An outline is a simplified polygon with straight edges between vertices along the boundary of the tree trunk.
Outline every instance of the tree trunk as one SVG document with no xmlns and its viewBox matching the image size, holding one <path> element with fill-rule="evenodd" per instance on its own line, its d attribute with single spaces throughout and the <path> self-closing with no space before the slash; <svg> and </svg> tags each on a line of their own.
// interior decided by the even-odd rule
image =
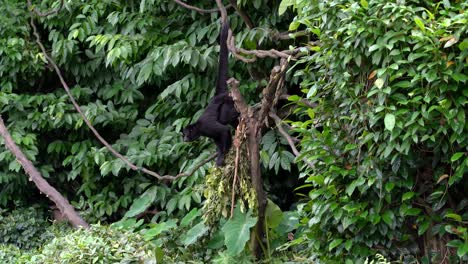
<svg viewBox="0 0 468 264">
<path fill-rule="evenodd" d="M 20 149 L 13 140 L 0 115 L 0 134 L 4 139 L 5 145 L 11 152 L 16 158 L 16 159 L 21 165 L 25 171 L 29 176 L 29 180 L 34 182 L 36 186 L 40 192 L 45 194 L 49 199 L 53 201 L 64 217 L 76 228 L 80 227 L 89 228 L 89 224 L 83 220 L 70 204 L 66 198 L 65 198 L 53 187 L 42 177 L 40 173 L 34 166 L 31 161 L 27 159 Z"/>
</svg>

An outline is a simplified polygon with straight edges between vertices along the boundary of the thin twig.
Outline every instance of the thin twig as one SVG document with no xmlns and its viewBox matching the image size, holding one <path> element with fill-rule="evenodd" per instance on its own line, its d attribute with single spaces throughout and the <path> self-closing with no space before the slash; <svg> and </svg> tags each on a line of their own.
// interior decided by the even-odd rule
<svg viewBox="0 0 468 264">
<path fill-rule="evenodd" d="M 188 9 L 195 11 L 201 14 L 203 14 L 219 12 L 219 10 L 218 8 L 208 9 L 203 9 L 193 6 L 190 5 L 180 0 L 174 0 L 174 2 L 175 2 L 181 6 Z M 227 8 L 231 6 L 229 5 L 225 7 Z"/>
<path fill-rule="evenodd" d="M 282 121 L 275 113 L 271 112 L 270 111 L 269 116 L 275 120 L 278 130 L 288 142 L 292 150 L 294 155 L 297 157 L 301 155 L 295 146 L 293 141 L 290 135 L 286 132 L 282 126 Z M 302 161 L 306 164 L 311 168 L 312 168 L 316 167 L 305 158 L 302 158 Z"/>
<path fill-rule="evenodd" d="M 62 0 L 60 1 L 60 5 L 58 8 L 49 10 L 49 11 L 44 12 L 44 13 L 39 10 L 35 7 L 33 6 L 30 0 L 28 0 L 27 3 L 28 6 L 30 10 L 32 10 L 37 16 L 41 17 L 45 17 L 51 15 L 56 14 L 59 12 L 60 12 L 64 5 L 64 0 Z"/>
<path fill-rule="evenodd" d="M 315 103 L 313 103 L 306 99 L 302 98 L 297 101 L 301 103 L 302 103 L 306 106 L 310 108 L 316 108 L 318 105 Z M 280 99 L 288 100 L 288 98 L 292 95 L 286 94 L 282 94 L 280 97 Z"/>
<path fill-rule="evenodd" d="M 162 176 L 159 174 L 143 167 L 139 167 L 132 163 L 125 157 L 118 152 L 101 136 L 88 119 L 82 111 L 79 105 L 72 94 L 69 87 L 64 78 L 59 68 L 55 62 L 48 54 L 44 46 L 40 40 L 40 37 L 38 33 L 32 15 L 30 22 L 33 29 L 33 33 L 36 38 L 36 42 L 47 60 L 52 66 L 56 73 L 59 78 L 62 85 L 77 112 L 80 114 L 86 124 L 100 142 L 116 157 L 123 161 L 127 166 L 133 170 L 137 171 L 141 171 L 145 173 L 155 177 L 161 180 L 174 180 L 178 178 L 191 175 L 199 168 L 214 158 L 216 154 L 211 155 L 211 156 L 199 164 L 191 171 L 187 173 L 180 173 L 176 176 L 166 175 Z"/>
</svg>

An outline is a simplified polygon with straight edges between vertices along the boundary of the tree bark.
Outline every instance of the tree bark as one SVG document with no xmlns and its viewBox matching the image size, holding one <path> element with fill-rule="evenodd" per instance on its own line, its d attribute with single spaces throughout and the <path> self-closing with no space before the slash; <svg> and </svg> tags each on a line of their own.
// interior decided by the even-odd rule
<svg viewBox="0 0 468 264">
<path fill-rule="evenodd" d="M 70 204 L 67 199 L 63 197 L 60 193 L 45 180 L 40 173 L 34 166 L 31 161 L 27 159 L 20 149 L 13 140 L 8 130 L 5 125 L 1 116 L 0 117 L 0 134 L 3 138 L 5 142 L 5 145 L 16 158 L 16 160 L 20 163 L 24 170 L 29 176 L 29 180 L 34 182 L 36 186 L 40 192 L 45 194 L 49 199 L 53 201 L 62 214 L 74 227 L 79 228 L 77 227 L 89 228 L 89 224 L 83 220 Z"/>
</svg>

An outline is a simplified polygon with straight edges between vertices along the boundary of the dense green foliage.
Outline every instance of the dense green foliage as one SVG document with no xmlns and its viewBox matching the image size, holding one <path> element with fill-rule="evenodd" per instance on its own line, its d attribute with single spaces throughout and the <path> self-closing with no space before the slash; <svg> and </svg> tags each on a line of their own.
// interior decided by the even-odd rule
<svg viewBox="0 0 468 264">
<path fill-rule="evenodd" d="M 94 226 L 89 230 L 85 230 L 81 229 L 67 233 L 65 232 L 58 233 L 55 238 L 38 250 L 32 251 L 21 251 L 14 247 L 4 246 L 0 247 L 0 260 L 3 263 L 91 263 L 131 263 L 156 263 L 156 256 L 152 246 L 144 241 L 141 236 L 133 233 L 122 231 L 108 227 L 98 226 Z"/>
<path fill-rule="evenodd" d="M 10 211 L 4 210 L 0 210 L 0 243 L 5 244 L 11 244 L 23 249 L 37 248 L 53 237 L 51 233 L 46 231 L 49 225 L 42 210 L 33 207 Z"/>
<path fill-rule="evenodd" d="M 468 218 L 465 176 L 468 168 L 468 126 L 466 122 L 468 90 L 468 17 L 466 1 L 445 2 L 419 1 L 335 1 L 282 1 L 285 6 L 292 5 L 299 15 L 291 25 L 294 29 L 303 23 L 317 35 L 320 45 L 312 48 L 317 52 L 301 60 L 306 66 L 301 73 L 303 77 L 302 88 L 306 97 L 319 106 L 303 112 L 306 116 L 304 121 L 291 123 L 302 136 L 302 152 L 316 164 L 307 179 L 310 201 L 300 209 L 304 216 L 301 224 L 306 228 L 300 240 L 308 244 L 311 251 L 326 259 L 353 259 L 368 256 L 371 251 L 383 249 L 395 257 L 427 254 L 437 262 L 444 258 L 440 248 L 431 248 L 430 242 L 440 239 L 456 250 L 459 257 L 466 256 L 468 249 L 466 222 Z M 426 245 L 423 253 L 417 243 Z M 455 256 L 453 262 L 459 262 Z"/>
<path fill-rule="evenodd" d="M 248 30 L 242 17 L 232 8 L 228 9 L 230 25 L 236 37 L 236 45 L 248 49 L 283 49 L 302 47 L 303 57 L 290 61 L 284 92 L 290 95 L 290 104 L 281 103 L 277 114 L 288 121 L 301 155 L 295 158 L 287 142 L 273 125 L 265 129 L 261 144 L 262 175 L 269 198 L 266 216 L 264 258 L 270 263 L 320 261 L 324 263 L 363 263 L 378 252 L 390 258 L 406 261 L 437 262 L 446 254 L 452 263 L 468 260 L 467 209 L 468 125 L 466 121 L 468 90 L 468 5 L 466 1 L 372 0 L 351 1 L 343 0 L 312 1 L 308 0 L 237 0 L 238 5 L 250 17 L 255 27 Z M 257 220 L 254 208 L 239 207 L 232 219 L 227 219 L 230 200 L 232 175 L 206 164 L 190 176 L 166 183 L 127 168 L 122 161 L 111 155 L 93 135 L 73 107 L 59 81 L 37 46 L 29 24 L 30 14 L 24 1 L 0 0 L 0 113 L 15 141 L 48 181 L 67 197 L 90 223 L 113 223 L 117 229 L 94 226 L 91 231 L 47 231 L 45 217 L 34 210 L 0 210 L 0 262 L 78 263 L 92 259 L 98 262 L 141 261 L 149 257 L 169 263 L 179 261 L 230 263 L 252 263 L 247 241 Z M 201 14 L 182 7 L 171 0 L 93 0 L 89 1 L 66 1 L 63 10 L 46 17 L 33 16 L 42 42 L 59 67 L 83 111 L 103 137 L 132 162 L 165 175 L 188 171 L 215 151 L 213 144 L 205 139 L 190 143 L 183 142 L 180 133 L 182 128 L 198 118 L 214 92 L 218 51 L 219 13 Z M 13 208 L 18 204 L 50 203 L 29 181 L 14 156 L 0 144 L 0 207 Z M 246 64 L 230 56 L 230 75 L 241 81 L 240 90 L 252 106 L 258 102 L 271 70 L 278 60 L 265 58 Z M 245 200 L 247 206 L 256 205 L 249 186 L 238 191 L 237 198 Z M 32 3 L 41 10 L 59 7 L 59 0 L 45 0 Z M 194 6 L 210 9 L 215 7 L 214 0 L 189 1 Z M 240 183 L 246 186 L 247 158 L 243 155 Z M 299 33 L 297 38 L 277 37 L 288 29 Z M 302 162 L 303 157 L 313 164 L 313 169 Z M 301 99 L 317 105 L 311 109 Z M 373 263 L 388 262 L 379 256 Z"/>
</svg>

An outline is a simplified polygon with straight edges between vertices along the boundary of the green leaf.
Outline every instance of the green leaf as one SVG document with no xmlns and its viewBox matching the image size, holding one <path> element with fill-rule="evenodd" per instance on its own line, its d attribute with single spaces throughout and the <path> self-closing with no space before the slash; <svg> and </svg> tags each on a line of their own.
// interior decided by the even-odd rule
<svg viewBox="0 0 468 264">
<path fill-rule="evenodd" d="M 454 220 L 458 222 L 461 222 L 462 221 L 462 217 L 460 215 L 453 213 L 448 213 L 443 217 L 445 218 L 449 218 Z"/>
<path fill-rule="evenodd" d="M 294 4 L 293 0 L 282 0 L 279 6 L 278 13 L 280 16 L 284 14 L 288 7 Z"/>
<path fill-rule="evenodd" d="M 183 227 L 187 227 L 196 217 L 200 215 L 200 213 L 198 209 L 196 208 L 194 208 L 186 215 L 184 217 L 181 221 L 180 225 Z"/>
<path fill-rule="evenodd" d="M 402 199 L 402 201 L 405 201 L 412 198 L 415 194 L 415 192 L 405 192 L 407 193 L 403 194 Z"/>
<path fill-rule="evenodd" d="M 394 214 L 391 210 L 387 210 L 382 216 L 383 221 L 389 226 L 392 226 L 394 218 Z"/>
<path fill-rule="evenodd" d="M 385 116 L 384 120 L 385 126 L 385 127 L 387 130 L 392 131 L 394 129 L 395 123 L 395 116 L 393 114 L 387 113 Z"/>
<path fill-rule="evenodd" d="M 177 227 L 177 220 L 173 219 L 170 219 L 170 220 L 156 224 L 155 225 L 155 226 L 147 230 L 146 231 L 143 235 L 144 239 L 148 241 L 148 240 L 152 240 L 157 237 L 157 236 L 163 232 L 168 231 Z"/>
<path fill-rule="evenodd" d="M 365 0 L 361 0 L 360 3 L 363 8 L 367 9 L 368 7 L 368 2 Z"/>
<path fill-rule="evenodd" d="M 418 230 L 418 235 L 421 236 L 424 234 L 429 227 L 430 226 L 430 222 L 427 220 L 424 221 L 419 225 Z"/>
<path fill-rule="evenodd" d="M 124 217 L 133 217 L 145 211 L 153 202 L 156 196 L 156 188 L 152 188 L 144 193 L 137 199 L 134 201 L 129 210 L 125 215 Z"/>
<path fill-rule="evenodd" d="M 333 250 L 335 248 L 341 244 L 342 244 L 343 240 L 344 239 L 334 239 L 329 245 L 329 251 Z"/>
<path fill-rule="evenodd" d="M 268 199 L 267 207 L 266 208 L 265 215 L 268 227 L 270 228 L 274 228 L 278 226 L 281 222 L 283 218 L 283 213 L 279 207 L 279 206 L 274 203 L 270 200 Z"/>
<path fill-rule="evenodd" d="M 465 242 L 462 246 L 458 247 L 457 253 L 458 257 L 462 258 L 463 257 L 467 255 L 468 251 L 468 241 L 465 241 Z"/>
<path fill-rule="evenodd" d="M 225 238 L 225 244 L 227 247 L 227 253 L 232 256 L 236 256 L 243 250 L 246 243 L 250 238 L 250 228 L 256 224 L 257 220 L 256 218 L 251 216 L 251 210 L 246 213 L 241 213 L 239 207 L 236 208 L 233 218 L 229 219 L 222 228 Z"/>
<path fill-rule="evenodd" d="M 450 160 L 452 161 L 450 162 L 454 162 L 461 158 L 464 154 L 463 152 L 458 152 L 453 155 L 452 156 Z"/>
<path fill-rule="evenodd" d="M 417 26 L 424 32 L 425 32 L 425 27 L 423 22 L 419 17 L 415 17 L 414 20 Z"/>
<path fill-rule="evenodd" d="M 202 222 L 200 222 L 188 231 L 182 235 L 181 239 L 180 239 L 182 244 L 186 246 L 190 245 L 194 243 L 202 236 L 207 232 L 209 228 L 205 226 L 206 225 Z"/>
<path fill-rule="evenodd" d="M 380 78 L 379 78 L 377 79 L 376 79 L 374 84 L 377 88 L 381 89 L 382 88 L 384 84 L 384 80 Z"/>
</svg>

